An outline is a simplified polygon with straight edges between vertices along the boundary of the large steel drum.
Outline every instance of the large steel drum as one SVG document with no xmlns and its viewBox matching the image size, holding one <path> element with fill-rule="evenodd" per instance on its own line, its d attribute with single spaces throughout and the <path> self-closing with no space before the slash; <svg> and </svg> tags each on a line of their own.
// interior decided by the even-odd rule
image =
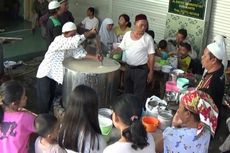
<svg viewBox="0 0 230 153">
<path fill-rule="evenodd" d="M 63 88 L 63 105 L 65 109 L 68 104 L 68 99 L 70 94 L 75 87 L 82 84 L 92 87 L 97 93 L 99 98 L 99 106 L 101 107 L 108 106 L 110 102 L 116 95 L 116 91 L 118 87 L 119 83 L 119 72 L 120 64 L 117 62 L 109 58 L 104 58 L 102 65 L 100 62 L 88 59 L 85 59 L 77 60 L 73 58 L 68 58 L 63 61 L 64 70 L 65 74 L 64 73 Z"/>
</svg>

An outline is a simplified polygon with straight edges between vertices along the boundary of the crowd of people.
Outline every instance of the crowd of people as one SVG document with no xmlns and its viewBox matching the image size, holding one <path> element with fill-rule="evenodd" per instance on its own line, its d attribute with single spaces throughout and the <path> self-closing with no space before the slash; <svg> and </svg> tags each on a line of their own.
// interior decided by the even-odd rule
<svg viewBox="0 0 230 153">
<path fill-rule="evenodd" d="M 172 127 L 168 127 L 163 131 L 162 135 L 154 139 L 151 133 L 147 133 L 141 120 L 142 112 L 139 98 L 132 94 L 124 94 L 115 99 L 111 105 L 113 110 L 112 119 L 114 125 L 120 132 L 119 140 L 107 147 L 105 139 L 101 135 L 98 118 L 98 97 L 95 91 L 88 86 L 82 85 L 75 87 L 70 96 L 63 120 L 59 121 L 56 117 L 48 113 L 39 114 L 37 115 L 25 109 L 24 108 L 27 102 L 25 88 L 16 81 L 12 80 L 2 84 L 0 88 L 1 97 L 0 118 L 1 135 L 0 144 L 0 151 L 5 153 L 9 152 L 28 152 L 28 146 L 29 138 L 32 133 L 36 133 L 39 135 L 35 142 L 35 153 L 54 152 L 58 152 L 62 153 L 67 152 L 79 152 L 86 153 L 90 152 L 97 153 L 117 153 L 123 151 L 128 153 L 135 152 L 146 153 L 153 152 L 170 152 L 174 151 L 183 152 L 198 152 L 207 153 L 211 136 L 214 136 L 218 123 L 218 117 L 219 111 L 212 98 L 206 93 L 200 90 L 194 90 L 186 92 L 181 98 L 178 110 L 174 116 L 172 123 Z"/>
<path fill-rule="evenodd" d="M 76 25 L 72 14 L 68 9 L 68 0 L 55 0 L 48 2 L 45 0 L 35 0 L 34 7 L 35 18 L 39 21 L 42 28 L 42 36 L 46 39 L 48 47 L 47 51 L 39 67 L 36 75 L 37 79 L 37 104 L 38 114 L 35 114 L 24 108 L 27 102 L 27 98 L 25 88 L 15 80 L 4 82 L 0 87 L 0 152 L 5 153 L 27 153 L 29 138 L 32 133 L 36 133 L 38 136 L 35 142 L 35 152 L 38 153 L 74 153 L 78 152 L 83 153 L 117 153 L 121 152 L 132 153 L 179 152 L 188 153 L 193 152 L 208 153 L 209 144 L 216 131 L 220 131 L 219 123 L 222 116 L 222 102 L 224 94 L 225 80 L 224 70 L 227 68 L 226 60 L 226 46 L 223 36 L 217 36 L 204 50 L 201 59 L 201 65 L 205 69 L 198 85 L 193 89 L 182 94 L 179 101 L 179 107 L 174 115 L 171 126 L 166 128 L 159 137 L 153 138 L 152 134 L 147 132 L 141 120 L 146 99 L 145 91 L 148 83 L 151 83 L 154 77 L 154 70 L 155 56 L 158 56 L 165 60 L 172 56 L 178 58 L 178 67 L 186 72 L 192 72 L 196 64 L 197 54 L 193 49 L 192 44 L 187 41 L 187 29 L 177 29 L 176 38 L 170 38 L 162 40 L 155 47 L 154 36 L 154 32 L 149 30 L 148 17 L 144 14 L 139 14 L 135 16 L 135 21 L 132 27 L 128 14 L 121 14 L 118 19 L 118 25 L 114 27 L 114 21 L 110 18 L 105 18 L 100 25 L 98 20 L 95 15 L 95 10 L 92 6 L 87 9 L 87 16 L 80 24 Z M 120 131 L 119 139 L 115 143 L 108 145 L 102 135 L 99 124 L 98 117 L 98 111 L 99 107 L 98 96 L 95 90 L 90 87 L 83 85 L 76 86 L 69 95 L 68 105 L 65 109 L 64 119 L 58 120 L 52 113 L 52 104 L 55 97 L 62 95 L 62 88 L 64 72 L 62 63 L 65 58 L 70 57 L 77 59 L 88 58 L 92 60 L 102 61 L 104 57 L 100 54 L 91 55 L 87 53 L 81 44 L 88 38 L 93 38 L 98 34 L 100 38 L 103 54 L 111 56 L 118 54 L 122 55 L 121 60 L 125 63 L 124 84 L 124 93 L 111 102 L 113 126 Z M 78 28 L 84 28 L 83 32 L 79 34 Z M 118 43 L 118 47 L 113 47 L 113 43 Z"/>
</svg>

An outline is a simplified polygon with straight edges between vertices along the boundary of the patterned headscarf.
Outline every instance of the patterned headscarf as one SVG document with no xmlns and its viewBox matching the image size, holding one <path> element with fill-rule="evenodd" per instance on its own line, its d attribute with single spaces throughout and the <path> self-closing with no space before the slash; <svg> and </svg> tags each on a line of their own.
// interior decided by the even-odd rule
<svg viewBox="0 0 230 153">
<path fill-rule="evenodd" d="M 198 128 L 197 135 L 199 135 L 206 127 L 209 131 L 210 129 L 211 134 L 214 136 L 217 126 L 218 110 L 212 98 L 206 93 L 199 90 L 193 90 L 187 92 L 183 95 L 181 97 L 181 101 L 180 101 L 185 107 L 185 108 L 194 113 L 199 115 L 200 119 L 200 123 L 197 128 Z"/>
</svg>

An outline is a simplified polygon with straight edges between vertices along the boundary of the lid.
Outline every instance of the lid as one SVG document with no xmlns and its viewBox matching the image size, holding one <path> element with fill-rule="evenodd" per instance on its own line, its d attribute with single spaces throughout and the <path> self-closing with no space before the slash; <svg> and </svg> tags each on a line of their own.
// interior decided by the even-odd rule
<svg viewBox="0 0 230 153">
<path fill-rule="evenodd" d="M 89 73 L 99 74 L 112 72 L 118 70 L 120 68 L 120 64 L 114 60 L 113 60 L 109 58 L 104 57 L 103 64 L 103 65 L 100 64 L 102 63 L 95 60 L 87 59 L 75 59 L 71 57 L 72 58 L 67 58 L 63 61 L 63 65 L 65 68 L 76 72 Z"/>
</svg>

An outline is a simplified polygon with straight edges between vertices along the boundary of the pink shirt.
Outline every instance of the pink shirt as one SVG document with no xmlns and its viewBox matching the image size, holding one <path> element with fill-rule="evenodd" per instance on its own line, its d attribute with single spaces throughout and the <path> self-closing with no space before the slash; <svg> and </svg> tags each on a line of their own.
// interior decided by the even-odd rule
<svg viewBox="0 0 230 153">
<path fill-rule="evenodd" d="M 34 125 L 35 116 L 30 113 L 26 112 L 4 112 L 4 117 L 3 121 L 0 125 L 0 153 L 27 153 L 28 151 L 28 142 L 31 132 L 32 134 L 35 130 Z"/>
</svg>

